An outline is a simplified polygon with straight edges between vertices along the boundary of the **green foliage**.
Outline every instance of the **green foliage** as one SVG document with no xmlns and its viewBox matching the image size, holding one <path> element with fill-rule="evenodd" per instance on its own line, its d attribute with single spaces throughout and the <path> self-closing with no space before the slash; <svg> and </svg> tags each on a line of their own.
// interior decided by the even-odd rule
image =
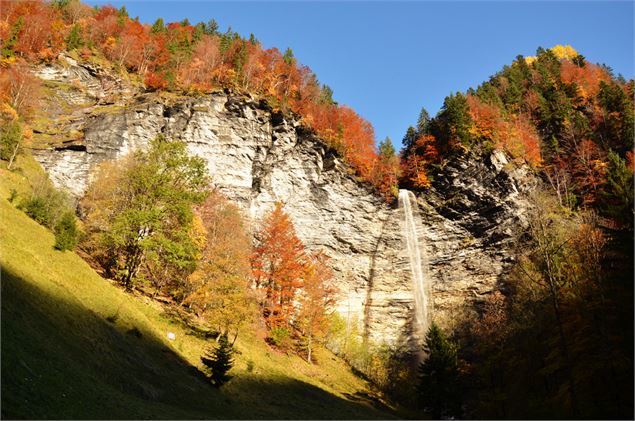
<svg viewBox="0 0 635 421">
<path fill-rule="evenodd" d="M 287 48 L 284 53 L 283 55 L 283 59 L 286 64 L 291 65 L 295 62 L 295 60 L 293 52 L 291 48 Z"/>
<path fill-rule="evenodd" d="M 604 120 L 601 129 L 602 139 L 609 144 L 607 145 L 612 149 L 622 154 L 633 149 L 634 136 L 635 136 L 634 127 L 635 121 L 633 103 L 633 98 L 630 98 L 618 84 L 613 82 L 607 83 L 602 81 L 600 84 L 600 91 L 598 95 L 599 102 L 606 112 Z"/>
<path fill-rule="evenodd" d="M 73 212 L 67 211 L 62 216 L 54 228 L 55 240 L 55 248 L 60 251 L 71 250 L 77 245 L 79 238 L 79 231 L 76 224 L 76 218 Z"/>
<path fill-rule="evenodd" d="M 291 346 L 291 341 L 290 332 L 288 328 L 283 326 L 275 326 L 270 329 L 269 338 L 274 345 L 281 348 L 287 348 Z"/>
<path fill-rule="evenodd" d="M 14 203 L 16 199 L 18 196 L 18 191 L 14 188 L 13 187 L 10 191 L 10 195 L 8 199 L 9 203 Z"/>
<path fill-rule="evenodd" d="M 158 18 L 153 24 L 151 28 L 151 33 L 155 34 L 159 33 L 163 33 L 166 32 L 166 29 L 163 18 Z"/>
<path fill-rule="evenodd" d="M 381 159 L 387 162 L 391 159 L 395 157 L 396 153 L 395 149 L 389 137 L 387 137 L 379 143 L 379 154 Z"/>
<path fill-rule="evenodd" d="M 419 402 L 422 406 L 430 411 L 434 419 L 439 419 L 443 416 L 461 416 L 461 398 L 457 352 L 457 346 L 449 340 L 438 326 L 433 323 L 427 333 L 424 347 L 427 357 L 419 366 L 419 382 L 417 389 Z"/>
<path fill-rule="evenodd" d="M 66 193 L 56 189 L 47 177 L 41 176 L 33 180 L 32 192 L 29 197 L 23 200 L 18 207 L 38 223 L 50 229 L 54 228 L 62 216 L 72 208 L 70 198 Z"/>
<path fill-rule="evenodd" d="M 422 106 L 417 122 L 417 135 L 419 136 L 427 134 L 430 134 L 430 116 L 426 109 Z"/>
<path fill-rule="evenodd" d="M 130 159 L 119 162 L 119 167 L 103 171 L 90 188 L 84 200 L 84 206 L 88 215 L 87 222 L 89 234 L 102 248 L 102 262 L 108 271 L 127 287 L 131 288 L 142 266 L 147 267 L 154 286 L 161 286 L 170 279 L 178 279 L 193 270 L 198 250 L 189 234 L 193 219 L 192 205 L 204 201 L 208 181 L 205 163 L 202 158 L 188 156 L 185 142 L 169 141 L 160 136 L 150 142 L 149 151 L 137 151 Z"/>
<path fill-rule="evenodd" d="M 333 96 L 333 90 L 327 85 L 323 85 L 321 86 L 320 95 L 320 102 L 324 104 L 334 105 L 338 104 L 334 101 Z"/>
<path fill-rule="evenodd" d="M 81 28 L 79 24 L 75 24 L 71 29 L 67 38 L 66 39 L 66 45 L 68 50 L 71 51 L 80 48 L 84 43 L 81 34 Z"/>
<path fill-rule="evenodd" d="M 437 118 L 440 125 L 436 133 L 433 133 L 435 137 L 448 145 L 459 143 L 465 146 L 470 146 L 470 142 L 469 129 L 472 123 L 466 98 L 462 93 L 452 94 L 445 98 L 444 105 Z"/>
<path fill-rule="evenodd" d="M 414 145 L 418 136 L 417 135 L 417 131 L 414 127 L 410 126 L 409 126 L 403 139 L 402 140 L 402 144 L 404 148 L 405 151 L 410 151 Z"/>
<path fill-rule="evenodd" d="M 221 335 L 219 339 L 218 344 L 215 348 L 206 352 L 201 358 L 202 363 L 207 367 L 209 376 L 215 387 L 219 388 L 232 378 L 227 374 L 234 364 L 233 355 L 235 351 L 232 344 L 230 344 L 226 335 Z"/>
<path fill-rule="evenodd" d="M 2 270 L 2 319 L 2 417 L 8 419 L 206 419 L 212 416 L 225 419 L 317 419 L 328 417 L 340 419 L 390 419 L 394 414 L 363 402 L 342 398 L 347 395 L 366 396 L 372 393 L 365 382 L 356 377 L 344 362 L 325 352 L 320 365 L 308 367 L 296 356 L 273 352 L 248 329 L 234 345 L 241 353 L 235 355 L 236 363 L 230 374 L 237 376 L 221 394 L 206 381 L 199 381 L 195 367 L 201 366 L 200 357 L 209 343 L 180 321 L 167 315 L 162 307 L 147 302 L 145 298 L 126 293 L 101 277 L 75 253 L 61 253 L 53 249 L 54 236 L 4 200 L 0 198 L 0 266 Z M 41 171 L 30 157 L 22 166 L 25 175 L 0 168 L 0 196 L 6 199 L 12 187 L 23 193 L 32 168 Z M 168 341 L 165 335 L 168 330 L 177 334 L 176 342 Z M 255 367 L 251 373 L 244 366 L 252 359 Z M 271 399 L 253 399 L 264 392 Z M 124 334 L 135 331 L 135 326 L 142 336 Z M 108 322 L 107 318 L 116 314 L 118 319 Z"/>
<path fill-rule="evenodd" d="M 12 121 L 3 124 L 2 128 L 0 128 L 0 158 L 9 162 L 8 167 L 10 169 L 15 158 L 20 151 L 22 144 L 22 126 L 16 121 Z"/>
<path fill-rule="evenodd" d="M 215 19 L 212 19 L 207 22 L 205 30 L 205 33 L 209 35 L 217 35 L 218 33 L 219 26 Z"/>
<path fill-rule="evenodd" d="M 626 162 L 617 153 L 610 151 L 608 156 L 609 164 L 608 176 L 606 186 L 603 192 L 604 200 L 602 203 L 602 208 L 604 212 L 626 226 L 632 228 L 633 220 L 634 198 L 634 183 L 633 168 L 628 168 Z"/>
</svg>

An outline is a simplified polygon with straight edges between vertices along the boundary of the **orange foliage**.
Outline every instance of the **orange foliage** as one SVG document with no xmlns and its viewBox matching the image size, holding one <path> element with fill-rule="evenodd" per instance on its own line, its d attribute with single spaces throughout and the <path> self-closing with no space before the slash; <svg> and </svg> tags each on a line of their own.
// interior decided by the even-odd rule
<svg viewBox="0 0 635 421">
<path fill-rule="evenodd" d="M 522 114 L 512 116 L 509 120 L 504 118 L 499 108 L 493 105 L 485 103 L 475 96 L 468 95 L 467 100 L 473 124 L 469 131 L 472 136 L 481 141 L 491 141 L 495 147 L 504 149 L 514 157 L 524 158 L 531 165 L 536 166 L 540 164 L 542 160 L 540 152 L 540 138 L 534 126 L 530 121 L 528 117 Z"/>
<path fill-rule="evenodd" d="M 428 165 L 440 163 L 441 158 L 436 145 L 436 139 L 431 135 L 422 135 L 416 139 L 411 152 L 402 162 L 402 171 L 404 178 L 416 188 L 422 188 L 430 186 L 431 181 L 426 172 Z"/>
<path fill-rule="evenodd" d="M 563 60 L 561 66 L 561 73 L 560 73 L 562 82 L 570 84 L 575 82 L 578 87 L 580 97 L 586 102 L 597 95 L 599 91 L 599 86 L 601 81 L 610 82 L 610 76 L 603 68 L 591 63 L 585 63 L 585 67 L 580 67 L 568 60 Z"/>
<path fill-rule="evenodd" d="M 257 234 L 258 244 L 251 259 L 252 265 L 252 271 L 256 288 L 261 294 L 261 303 L 263 314 L 269 327 L 275 327 L 288 326 L 294 310 L 293 303 L 297 291 L 301 286 L 306 263 L 306 256 L 303 244 L 297 236 L 290 218 L 282 209 L 282 204 L 278 202 L 273 211 L 266 216 L 262 229 Z"/>
<path fill-rule="evenodd" d="M 29 118 L 38 105 L 41 92 L 41 84 L 40 80 L 32 75 L 28 66 L 23 60 L 19 60 L 14 63 L 5 67 L 0 67 L 0 103 L 4 102 L 10 105 L 14 111 L 21 116 L 27 118 Z"/>
<path fill-rule="evenodd" d="M 221 52 L 219 35 L 203 34 L 198 40 L 194 40 L 194 26 L 173 22 L 168 24 L 165 32 L 152 33 L 149 26 L 122 15 L 113 6 L 103 6 L 96 10 L 76 3 L 61 10 L 41 0 L 15 2 L 2 2 L 3 13 L 0 22 L 0 39 L 5 40 L 10 36 L 20 16 L 24 22 L 18 34 L 15 53 L 30 60 L 55 58 L 65 46 L 64 42 L 73 25 L 79 25 L 82 39 L 96 48 L 108 58 L 130 71 L 136 72 L 142 77 L 147 88 L 153 90 L 173 88 L 206 92 L 218 86 L 238 88 L 265 95 L 280 109 L 293 111 L 301 116 L 304 123 L 311 127 L 332 146 L 340 151 L 357 174 L 386 194 L 386 176 L 390 179 L 395 171 L 378 162 L 372 126 L 351 109 L 322 101 L 320 84 L 310 69 L 297 63 L 295 59 L 286 60 L 277 48 L 263 50 L 259 44 L 248 42 L 238 37 L 232 40 L 225 51 Z M 174 83 L 168 83 L 167 75 L 173 76 Z M 90 50 L 84 49 L 82 55 L 90 54 Z"/>
<path fill-rule="evenodd" d="M 577 190 L 581 197 L 585 205 L 593 205 L 598 199 L 598 193 L 602 185 L 606 183 L 608 170 L 605 157 L 598 145 L 591 140 L 586 139 L 579 143 L 576 147 L 571 165 L 571 171 L 575 180 Z"/>
<path fill-rule="evenodd" d="M 17 36 L 17 41 L 14 47 L 14 51 L 23 57 L 34 60 L 55 55 L 64 48 L 64 39 L 67 32 L 62 21 L 62 17 L 58 11 L 41 1 L 28 1 L 12 2 L 2 2 L 2 14 L 6 24 L 4 25 L 9 33 L 15 28 L 19 18 L 22 17 L 23 21 Z"/>
</svg>

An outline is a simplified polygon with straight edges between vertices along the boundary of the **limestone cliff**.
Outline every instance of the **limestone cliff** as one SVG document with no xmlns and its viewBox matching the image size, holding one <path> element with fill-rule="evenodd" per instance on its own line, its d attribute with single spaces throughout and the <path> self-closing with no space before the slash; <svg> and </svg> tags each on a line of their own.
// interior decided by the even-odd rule
<svg viewBox="0 0 635 421">
<path fill-rule="evenodd" d="M 215 185 L 242 208 L 253 225 L 278 201 L 283 202 L 296 227 L 299 236 L 310 249 L 323 249 L 330 257 L 339 291 L 338 310 L 350 323 L 357 323 L 372 341 L 416 345 L 412 332 L 414 295 L 409 259 L 403 234 L 403 212 L 395 206 L 390 206 L 367 185 L 355 178 L 338 154 L 292 117 L 273 112 L 264 102 L 250 97 L 221 92 L 194 98 L 176 98 L 136 92 L 128 84 L 67 59 L 68 67 L 50 66 L 37 68 L 36 74 L 49 81 L 50 93 L 48 105 L 64 102 L 77 105 L 64 127 L 57 127 L 57 132 L 76 133 L 61 140 L 52 137 L 50 128 L 41 128 L 40 134 L 49 134 L 47 146 L 33 151 L 56 185 L 67 187 L 77 197 L 83 193 L 97 164 L 120 157 L 137 148 L 142 148 L 158 134 L 186 141 L 191 152 L 205 158 Z M 449 324 L 459 309 L 492 291 L 508 263 L 508 249 L 515 230 L 524 223 L 522 216 L 527 206 L 522 194 L 531 188 L 526 168 L 509 164 L 503 152 L 495 152 L 486 160 L 462 156 L 448 163 L 429 191 L 417 197 L 417 233 L 422 251 L 425 278 L 431 293 L 431 317 Z M 66 84 L 73 82 L 74 90 L 62 89 L 51 83 Z"/>
</svg>

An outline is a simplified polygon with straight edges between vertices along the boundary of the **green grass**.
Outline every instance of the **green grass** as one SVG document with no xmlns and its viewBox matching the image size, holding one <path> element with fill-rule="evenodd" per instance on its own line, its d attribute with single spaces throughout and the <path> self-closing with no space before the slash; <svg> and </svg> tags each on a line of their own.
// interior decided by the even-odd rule
<svg viewBox="0 0 635 421">
<path fill-rule="evenodd" d="M 343 362 L 324 350 L 318 352 L 319 365 L 310 365 L 295 355 L 284 355 L 272 350 L 253 334 L 245 333 L 238 337 L 236 364 L 230 373 L 234 378 L 220 390 L 213 388 L 200 372 L 200 356 L 207 342 L 184 325 L 167 315 L 160 305 L 145 298 L 132 296 L 99 276 L 77 254 L 53 250 L 54 237 L 48 230 L 33 221 L 7 201 L 12 188 L 22 195 L 28 193 L 28 177 L 42 170 L 30 157 L 18 160 L 19 171 L 10 172 L 0 167 L 0 263 L 2 267 L 1 294 L 1 320 L 2 418 L 40 418 L 123 419 L 152 418 L 169 419 L 314 419 L 393 418 L 392 411 L 370 396 L 368 384 L 353 375 Z M 176 341 L 166 340 L 168 330 L 176 334 Z"/>
</svg>

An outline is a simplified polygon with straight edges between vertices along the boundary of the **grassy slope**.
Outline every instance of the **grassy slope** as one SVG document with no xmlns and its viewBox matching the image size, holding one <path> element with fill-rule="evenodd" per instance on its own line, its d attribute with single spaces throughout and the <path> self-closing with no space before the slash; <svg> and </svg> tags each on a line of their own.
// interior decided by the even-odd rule
<svg viewBox="0 0 635 421">
<path fill-rule="evenodd" d="M 28 191 L 27 177 L 42 169 L 31 158 L 20 160 L 21 172 L 9 172 L 0 167 L 0 261 L 2 268 L 2 328 L 1 332 L 2 418 L 80 418 L 84 419 L 151 418 L 187 419 L 198 418 L 306 419 L 329 418 L 388 418 L 393 416 L 376 408 L 366 397 L 367 385 L 352 374 L 342 362 L 324 351 L 319 355 L 320 365 L 311 366 L 296 356 L 286 356 L 272 351 L 261 341 L 247 335 L 238 338 L 239 354 L 232 372 L 235 378 L 220 390 L 213 388 L 201 376 L 196 367 L 206 342 L 166 315 L 158 304 L 126 294 L 100 277 L 75 253 L 54 251 L 54 236 L 8 202 L 9 191 L 14 188 L 23 194 Z M 168 331 L 176 332 L 176 340 L 172 342 L 165 339 Z M 247 369 L 248 360 L 253 362 L 253 371 Z"/>
</svg>

